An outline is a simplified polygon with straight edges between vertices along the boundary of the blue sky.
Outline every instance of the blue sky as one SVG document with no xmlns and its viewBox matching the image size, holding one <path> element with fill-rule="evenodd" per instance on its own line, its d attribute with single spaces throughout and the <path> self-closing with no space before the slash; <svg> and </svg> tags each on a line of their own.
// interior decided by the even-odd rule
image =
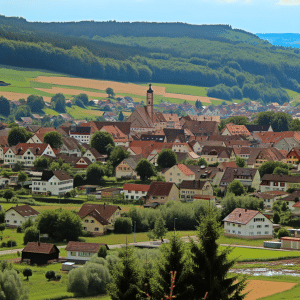
<svg viewBox="0 0 300 300">
<path fill-rule="evenodd" d="M 0 14 L 8 16 L 17 16 L 26 18 L 29 21 L 42 21 L 46 22 L 57 21 L 79 21 L 84 20 L 105 21 L 109 20 L 124 21 L 174 22 L 184 22 L 192 24 L 230 24 L 234 28 L 239 28 L 254 33 L 300 33 L 300 0 L 84 0 L 0 0 Z"/>
</svg>

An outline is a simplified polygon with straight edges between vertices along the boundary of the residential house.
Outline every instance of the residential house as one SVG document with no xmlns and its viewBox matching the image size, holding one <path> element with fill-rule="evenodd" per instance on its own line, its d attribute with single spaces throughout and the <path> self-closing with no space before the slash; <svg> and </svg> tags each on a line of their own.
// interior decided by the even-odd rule
<svg viewBox="0 0 300 300">
<path fill-rule="evenodd" d="M 165 136 L 163 135 L 147 134 L 142 134 L 140 140 L 143 141 L 148 141 L 161 142 L 165 142 L 166 140 L 165 141 Z"/>
<path fill-rule="evenodd" d="M 215 135 L 219 135 L 218 123 L 214 121 L 186 121 L 183 126 L 182 129 L 188 129 L 196 136 L 201 136 L 207 139 L 208 139 L 209 136 Z"/>
<path fill-rule="evenodd" d="M 33 121 L 31 117 L 20 117 L 19 119 L 21 123 L 23 126 L 30 125 L 34 122 Z"/>
<path fill-rule="evenodd" d="M 116 178 L 127 178 L 136 179 L 139 177 L 136 172 L 135 169 L 139 161 L 143 158 L 141 154 L 139 155 L 132 156 L 122 161 L 116 168 Z"/>
<path fill-rule="evenodd" d="M 13 165 L 17 163 L 21 163 L 28 167 L 33 167 L 33 163 L 36 158 L 46 155 L 54 158 L 56 155 L 54 151 L 49 144 L 44 143 L 40 144 L 36 143 L 37 144 L 31 143 L 20 143 L 15 146 L 9 147 L 11 148 L 6 148 L 6 150 L 4 153 L 4 164 L 7 165 Z"/>
<path fill-rule="evenodd" d="M 151 182 L 147 197 L 146 198 L 146 204 L 148 204 L 156 202 L 160 204 L 163 204 L 170 200 L 175 201 L 179 201 L 179 190 L 175 183 L 169 182 L 158 182 L 155 181 Z"/>
<path fill-rule="evenodd" d="M 98 152 L 95 148 L 91 148 L 87 149 L 87 150 L 83 156 L 84 157 L 88 158 L 92 163 L 96 162 L 97 161 L 101 162 L 105 162 L 107 158 L 107 155 L 103 155 Z"/>
<path fill-rule="evenodd" d="M 273 223 L 265 215 L 258 211 L 254 210 L 244 209 L 240 208 L 236 208 L 227 216 L 223 219 L 224 225 L 225 236 L 236 237 L 250 239 L 273 239 Z"/>
<path fill-rule="evenodd" d="M 229 136 L 236 135 L 241 135 L 250 136 L 251 134 L 245 126 L 246 125 L 236 125 L 232 123 L 228 123 L 222 131 L 222 135 L 231 135 Z"/>
<path fill-rule="evenodd" d="M 201 158 L 204 158 L 208 163 L 209 164 L 213 164 L 219 162 L 219 163 L 224 162 L 235 161 L 236 158 L 234 153 L 233 148 L 224 147 L 204 146 L 202 149 L 201 154 Z"/>
<path fill-rule="evenodd" d="M 81 208 L 78 213 L 79 217 L 82 219 L 83 225 L 83 230 L 90 232 L 95 235 L 102 235 L 106 233 L 107 229 L 112 229 L 114 222 L 117 218 L 121 216 L 121 208 L 115 205 L 97 204 L 83 204 Z"/>
<path fill-rule="evenodd" d="M 75 138 L 71 137 L 63 137 L 62 140 L 63 140 L 63 144 L 60 150 L 60 153 L 64 154 L 73 155 L 79 157 L 83 156 L 82 155 L 80 148 L 80 144 L 79 143 Z"/>
<path fill-rule="evenodd" d="M 286 163 L 295 165 L 296 163 L 297 165 L 300 160 L 300 148 L 297 148 L 295 147 L 291 149 L 288 153 L 286 157 Z"/>
<path fill-rule="evenodd" d="M 288 138 L 294 137 L 296 140 L 300 141 L 300 132 L 286 131 L 284 132 L 258 132 L 253 134 L 253 138 L 257 140 L 259 143 L 259 147 L 271 147 L 273 146 L 283 139 Z"/>
<path fill-rule="evenodd" d="M 121 193 L 122 189 L 123 188 L 111 187 L 107 187 L 105 188 L 100 188 L 96 193 L 96 198 L 112 198 L 116 195 L 119 195 Z"/>
<path fill-rule="evenodd" d="M 233 147 L 233 148 L 235 155 L 235 156 L 239 156 L 241 158 L 245 159 L 247 163 L 248 157 L 249 159 L 251 152 L 255 149 L 252 147 Z"/>
<path fill-rule="evenodd" d="M 258 125 L 250 124 L 248 125 L 244 125 L 251 134 L 258 132 L 273 132 L 272 126 L 267 124 L 265 125 Z"/>
<path fill-rule="evenodd" d="M 97 255 L 98 252 L 100 247 L 104 246 L 108 251 L 109 249 L 110 248 L 106 245 L 108 244 L 96 243 L 87 243 L 83 242 L 69 241 L 66 248 L 65 249 L 67 252 L 67 260 L 71 262 L 81 263 L 85 263 L 85 262 L 90 260 L 93 256 Z"/>
<path fill-rule="evenodd" d="M 124 199 L 127 200 L 137 200 L 143 197 L 145 198 L 150 187 L 150 185 L 137 184 L 133 184 L 125 183 L 124 188 L 123 186 Z"/>
<path fill-rule="evenodd" d="M 279 150 L 284 150 L 288 152 L 289 152 L 294 148 L 299 148 L 300 146 L 300 141 L 298 140 L 294 137 L 289 137 L 291 138 L 284 138 L 279 141 L 279 142 L 274 144 L 274 147 L 278 149 Z"/>
<path fill-rule="evenodd" d="M 219 164 L 218 167 L 220 170 L 220 171 L 224 172 L 226 168 L 237 168 L 236 162 L 234 161 L 230 161 L 232 162 L 224 162 Z"/>
<path fill-rule="evenodd" d="M 36 264 L 39 265 L 44 265 L 49 263 L 50 262 L 56 261 L 57 262 L 59 258 L 59 249 L 54 244 L 35 242 L 28 242 L 24 249 L 22 251 L 21 262 L 23 263 L 24 262 L 28 263 L 32 265 Z"/>
<path fill-rule="evenodd" d="M 260 190 L 261 192 L 278 190 L 285 191 L 294 184 L 299 184 L 300 182 L 300 176 L 286 175 L 265 174 L 262 178 L 261 181 L 260 186 Z"/>
<path fill-rule="evenodd" d="M 72 190 L 74 185 L 74 181 L 72 177 L 66 172 L 62 170 L 56 171 L 47 170 L 43 170 L 41 180 L 32 180 L 32 184 L 31 186 L 33 195 L 34 194 L 48 194 L 60 196 Z"/>
<path fill-rule="evenodd" d="M 180 200 L 183 201 L 193 201 L 193 197 L 197 195 L 207 195 L 212 196 L 213 194 L 213 188 L 211 182 L 207 181 L 193 180 L 184 180 L 180 183 L 179 187 L 180 195 Z"/>
<path fill-rule="evenodd" d="M 285 162 L 286 156 L 283 154 L 277 149 L 273 147 L 268 147 L 270 148 L 254 148 L 251 152 L 247 161 L 247 166 L 251 168 L 259 168 L 264 162 L 273 161 L 280 161 Z"/>
<path fill-rule="evenodd" d="M 69 136 L 75 138 L 78 142 L 86 144 L 90 144 L 91 135 L 91 127 L 83 126 L 72 126 L 71 128 L 70 126 Z M 84 125 L 86 124 L 81 124 Z"/>
<path fill-rule="evenodd" d="M 18 205 L 14 207 L 12 207 L 6 211 L 5 216 L 5 222 L 6 226 L 11 227 L 17 227 L 22 225 L 26 220 L 30 219 L 35 222 L 36 217 L 40 214 L 37 211 L 28 205 Z"/>
<path fill-rule="evenodd" d="M 243 184 L 243 186 L 247 188 L 251 186 L 257 190 L 258 190 L 260 185 L 261 179 L 258 169 L 248 168 L 244 168 L 236 167 L 238 168 L 227 167 L 224 172 L 219 185 L 221 189 L 226 190 L 228 185 L 232 182 L 232 181 L 237 180 Z"/>
<path fill-rule="evenodd" d="M 104 132 L 108 132 L 112 136 L 116 146 L 120 146 L 127 147 L 129 146 L 129 140 L 128 136 L 123 133 L 117 126 L 113 126 L 111 125 L 109 126 L 103 126 L 100 131 Z"/>
<path fill-rule="evenodd" d="M 292 209 L 292 207 L 295 203 L 295 201 L 291 202 L 291 204 L 289 200 L 284 200 L 291 194 L 280 190 L 274 190 L 276 191 L 257 192 L 256 192 L 250 195 L 264 201 L 264 207 L 268 209 L 272 209 L 273 203 L 276 201 L 281 200 L 286 201 L 289 208 Z"/>
<path fill-rule="evenodd" d="M 183 164 L 177 164 L 172 167 L 164 171 L 163 174 L 165 178 L 166 182 L 169 182 L 178 184 L 185 180 L 191 181 L 189 180 L 195 180 L 195 174 L 194 172 L 190 170 L 189 166 L 187 166 Z"/>
<path fill-rule="evenodd" d="M 10 180 L 10 178 L 5 176 L 0 176 L 0 188 L 4 188 L 9 184 Z"/>
<path fill-rule="evenodd" d="M 168 128 L 172 128 L 176 129 L 177 128 L 181 128 L 180 121 L 178 115 L 174 113 L 165 113 L 163 114 L 165 121 L 166 119 L 166 127 Z"/>
</svg>

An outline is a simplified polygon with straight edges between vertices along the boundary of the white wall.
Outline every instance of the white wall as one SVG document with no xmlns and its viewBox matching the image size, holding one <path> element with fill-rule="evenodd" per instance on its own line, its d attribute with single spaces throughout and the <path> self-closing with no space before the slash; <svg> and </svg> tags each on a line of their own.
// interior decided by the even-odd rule
<svg viewBox="0 0 300 300">
<path fill-rule="evenodd" d="M 73 251 L 75 252 L 67 251 L 67 260 L 78 260 L 89 261 L 94 254 L 95 256 L 95 253 L 85 252 L 79 252 Z"/>
</svg>

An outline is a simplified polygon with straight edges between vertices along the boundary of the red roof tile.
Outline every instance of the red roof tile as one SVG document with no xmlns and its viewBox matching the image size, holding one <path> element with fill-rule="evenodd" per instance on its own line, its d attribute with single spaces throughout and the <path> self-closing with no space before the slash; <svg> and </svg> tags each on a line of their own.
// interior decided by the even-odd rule
<svg viewBox="0 0 300 300">
<path fill-rule="evenodd" d="M 133 191 L 141 191 L 148 192 L 148 191 L 150 187 L 150 185 L 136 184 L 132 184 L 126 183 L 125 185 L 124 183 L 123 192 L 124 190 Z"/>
<path fill-rule="evenodd" d="M 148 196 L 167 196 L 169 195 L 172 188 L 174 184 L 175 183 L 167 182 L 154 182 L 156 181 L 152 182 L 148 191 Z"/>
<path fill-rule="evenodd" d="M 44 243 L 32 242 L 28 242 L 26 246 L 22 251 L 23 252 L 40 253 L 45 254 L 49 254 L 54 253 L 58 251 L 59 252 L 58 248 L 53 244 Z"/>
<path fill-rule="evenodd" d="M 6 211 L 13 210 L 14 210 L 20 214 L 21 216 L 26 217 L 35 216 L 39 214 L 40 213 L 28 205 L 18 205 L 14 207 L 12 207 Z"/>
<path fill-rule="evenodd" d="M 104 219 L 108 220 L 113 214 L 117 209 L 121 209 L 120 207 L 115 205 L 99 204 L 83 204 L 78 214 L 81 218 L 85 217 L 88 213 L 92 211 L 97 210 Z"/>
<path fill-rule="evenodd" d="M 222 220 L 225 222 L 235 223 L 244 225 L 251 221 L 256 215 L 260 213 L 259 211 L 246 209 L 238 208 L 236 208 L 226 217 Z"/>
<path fill-rule="evenodd" d="M 98 243 L 86 243 L 82 242 L 70 241 L 65 249 L 66 251 L 70 251 L 83 252 L 97 253 L 99 249 L 101 246 L 105 246 L 108 250 L 109 249 L 107 245 L 108 244 Z"/>
<path fill-rule="evenodd" d="M 177 167 L 184 175 L 189 176 L 195 175 L 194 172 L 191 171 L 186 165 L 182 164 L 178 164 Z"/>
</svg>

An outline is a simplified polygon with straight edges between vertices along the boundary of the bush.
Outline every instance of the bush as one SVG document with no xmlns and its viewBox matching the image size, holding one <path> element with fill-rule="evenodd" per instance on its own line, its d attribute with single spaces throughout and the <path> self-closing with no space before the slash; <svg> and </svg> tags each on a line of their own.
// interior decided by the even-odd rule
<svg viewBox="0 0 300 300">
<path fill-rule="evenodd" d="M 32 276 L 32 270 L 29 268 L 25 268 L 23 271 L 24 278 L 25 277 L 27 277 L 27 280 L 29 280 L 29 277 Z"/>
<path fill-rule="evenodd" d="M 106 258 L 107 254 L 107 248 L 104 246 L 100 246 L 99 251 L 98 249 L 97 256 L 99 257 Z"/>
<path fill-rule="evenodd" d="M 14 240 L 8 240 L 6 246 L 9 247 L 13 247 L 17 246 L 17 242 Z"/>
<path fill-rule="evenodd" d="M 94 237 L 94 235 L 90 232 L 83 230 L 81 236 L 84 237 Z"/>
<path fill-rule="evenodd" d="M 279 239 L 283 237 L 289 237 L 290 235 L 289 231 L 285 228 L 280 228 L 277 235 L 278 236 L 278 240 Z"/>
<path fill-rule="evenodd" d="M 45 275 L 46 279 L 48 279 L 48 281 L 55 279 L 56 276 L 54 271 L 52 270 L 48 270 L 50 271 L 47 271 Z"/>
<path fill-rule="evenodd" d="M 131 218 L 125 217 L 120 217 L 116 219 L 114 226 L 114 232 L 117 233 L 128 233 L 128 234 L 132 233 L 132 227 L 133 227 Z"/>
<path fill-rule="evenodd" d="M 17 233 L 22 233 L 23 231 L 21 226 L 18 226 L 17 229 Z"/>
<path fill-rule="evenodd" d="M 39 233 L 38 229 L 34 226 L 33 226 L 26 228 L 26 229 L 24 233 L 23 241 L 25 245 L 29 242 L 37 242 L 39 237 Z"/>
<path fill-rule="evenodd" d="M 2 242 L 1 244 L 1 248 L 3 248 L 7 246 L 6 242 Z"/>
</svg>

